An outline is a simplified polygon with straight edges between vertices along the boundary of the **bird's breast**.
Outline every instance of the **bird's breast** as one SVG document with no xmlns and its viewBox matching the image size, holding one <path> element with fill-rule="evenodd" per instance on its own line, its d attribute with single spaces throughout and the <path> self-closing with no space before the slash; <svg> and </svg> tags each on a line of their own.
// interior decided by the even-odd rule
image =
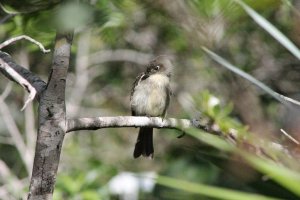
<svg viewBox="0 0 300 200">
<path fill-rule="evenodd" d="M 137 115 L 157 116 L 161 116 L 163 113 L 167 104 L 167 95 L 169 95 L 167 89 L 169 86 L 169 78 L 166 76 L 158 74 L 154 74 L 149 77 L 145 80 L 139 82 L 139 83 L 135 88 L 131 101 L 132 108 L 133 108 Z"/>
</svg>

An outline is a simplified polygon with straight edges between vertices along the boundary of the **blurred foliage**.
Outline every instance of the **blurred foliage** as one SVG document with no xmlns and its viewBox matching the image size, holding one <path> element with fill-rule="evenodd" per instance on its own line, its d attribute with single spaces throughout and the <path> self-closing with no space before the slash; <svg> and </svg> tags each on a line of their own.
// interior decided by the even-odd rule
<svg viewBox="0 0 300 200">
<path fill-rule="evenodd" d="M 203 116 L 201 117 L 207 117 L 215 122 L 218 126 L 222 132 L 227 133 L 231 131 L 234 131 L 239 134 L 245 135 L 248 128 L 244 125 L 238 120 L 232 117 L 231 113 L 232 113 L 233 109 L 233 105 L 234 104 L 230 103 L 227 105 L 222 106 L 219 99 L 211 94 L 206 90 L 204 90 L 204 91 L 194 97 L 195 102 L 195 106 L 201 111 L 202 111 Z"/>
<path fill-rule="evenodd" d="M 54 199 L 79 199 L 94 200 L 107 199 L 109 198 L 109 194 L 106 187 L 104 185 L 108 182 L 112 175 L 115 175 L 116 169 L 112 166 L 106 166 L 105 164 L 95 163 L 93 166 L 91 163 L 92 170 L 87 169 L 87 171 L 80 170 L 78 169 L 74 170 L 69 173 L 60 173 L 57 180 L 55 194 Z M 102 186 L 104 187 L 98 187 Z"/>
<path fill-rule="evenodd" d="M 39 12 L 42 10 L 50 9 L 51 8 L 57 5 L 62 2 L 64 1 L 62 0 L 52 0 L 48 1 L 40 0 L 26 0 L 22 1 L 22 5 L 18 0 L 2 0 L 1 3 L 1 8 L 7 13 L 26 13 Z"/>
<path fill-rule="evenodd" d="M 280 133 L 279 129 L 283 128 L 299 141 L 300 124 L 299 109 L 288 109 L 255 88 L 248 82 L 221 67 L 213 67 L 217 64 L 204 53 L 202 47 L 206 47 L 258 79 L 277 92 L 296 99 L 299 98 L 300 79 L 299 62 L 280 42 L 269 34 L 267 28 L 257 24 L 239 4 L 232 0 L 193 0 L 189 1 L 111 0 L 52 1 L 30 0 L 23 1 L 3 0 L 0 4 L 0 40 L 4 41 L 14 36 L 26 34 L 41 42 L 48 48 L 52 48 L 56 29 L 75 29 L 70 71 L 68 78 L 66 94 L 68 117 L 130 115 L 129 96 L 134 77 L 144 70 L 144 65 L 152 56 L 162 54 L 171 55 L 176 68 L 172 82 L 173 96 L 167 116 L 179 118 L 192 118 L 209 121 L 222 135 L 213 135 L 194 129 L 188 130 L 186 136 L 180 139 L 175 138 L 179 133 L 173 130 L 156 130 L 163 134 L 154 135 L 155 153 L 154 160 L 141 159 L 133 160 L 132 155 L 137 129 L 110 129 L 66 134 L 61 158 L 54 199 L 119 199 L 110 195 L 107 184 L 112 177 L 123 171 L 141 172 L 154 171 L 159 174 L 174 179 L 159 179 L 154 191 L 150 193 L 140 192 L 140 199 L 222 199 L 222 194 L 238 194 L 237 198 L 247 199 L 241 195 L 257 195 L 256 199 L 267 196 L 271 198 L 298 199 L 299 173 L 299 147 Z M 244 0 L 248 5 L 262 17 L 279 30 L 297 46 L 300 44 L 299 13 L 300 4 L 296 1 L 266 0 Z M 11 129 L 3 119 L 7 116 L 2 112 L 4 103 L 0 103 L 0 159 L 4 161 L 14 176 L 22 186 L 13 188 L 7 186 L 7 180 L 0 175 L 0 189 L 8 187 L 10 197 L 19 198 L 29 184 L 28 173 L 22 159 L 23 154 L 16 149 L 16 143 L 11 137 Z M 20 41 L 2 49 L 11 54 L 16 61 L 39 75 L 46 81 L 51 65 L 51 54 L 43 55 L 36 46 L 26 41 Z M 33 119 L 37 119 L 37 105 L 27 109 L 24 113 L 20 113 L 25 93 L 21 87 L 14 85 L 9 95 L 5 100 L 15 124 L 22 134 L 25 143 L 33 152 L 34 148 L 27 136 L 37 131 L 30 129 L 31 122 L 35 127 L 38 121 L 28 122 L 29 110 L 34 111 Z M 0 93 L 6 88 L 7 80 L 4 76 L 0 80 Z M 122 49 L 122 55 L 116 53 Z"/>
<path fill-rule="evenodd" d="M 182 181 L 175 179 L 161 176 L 157 178 L 157 183 L 165 186 L 187 191 L 187 192 L 199 194 L 208 197 L 212 197 L 218 199 L 239 200 L 243 199 L 244 200 L 260 199 L 261 200 L 273 200 L 276 198 L 270 198 L 254 194 L 249 193 L 249 194 L 241 192 L 225 189 L 199 184 L 194 184 L 190 182 Z"/>
</svg>

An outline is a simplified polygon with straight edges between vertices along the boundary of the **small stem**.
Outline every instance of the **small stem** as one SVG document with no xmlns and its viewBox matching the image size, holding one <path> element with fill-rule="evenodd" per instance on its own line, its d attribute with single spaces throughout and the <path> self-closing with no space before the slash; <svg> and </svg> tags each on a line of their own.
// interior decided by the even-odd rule
<svg viewBox="0 0 300 200">
<path fill-rule="evenodd" d="M 22 35 L 20 36 L 14 37 L 0 44 L 0 49 L 1 49 L 19 40 L 20 40 L 24 39 L 29 41 L 37 45 L 43 53 L 49 53 L 50 51 L 50 49 L 45 49 L 45 48 L 41 43 L 26 35 Z"/>
</svg>

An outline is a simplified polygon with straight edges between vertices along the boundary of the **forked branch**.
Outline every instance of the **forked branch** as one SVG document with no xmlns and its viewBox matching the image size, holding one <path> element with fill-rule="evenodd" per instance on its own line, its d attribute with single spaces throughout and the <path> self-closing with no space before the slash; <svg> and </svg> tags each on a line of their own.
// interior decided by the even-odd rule
<svg viewBox="0 0 300 200">
<path fill-rule="evenodd" d="M 5 53 L 0 51 L 0 72 L 6 76 L 9 79 L 17 83 L 23 87 L 29 94 L 29 96 L 24 105 L 22 109 L 23 110 L 30 101 L 31 101 L 43 91 L 46 86 L 46 83 L 37 76 L 30 71 L 15 63 L 9 55 Z"/>
<path fill-rule="evenodd" d="M 28 98 L 24 104 L 24 105 L 21 110 L 25 110 L 24 109 L 30 101 L 32 101 L 35 97 L 37 92 L 35 88 L 30 84 L 28 80 L 27 80 L 18 73 L 12 68 L 2 59 L 0 57 L 0 66 L 1 70 L 5 71 L 12 79 L 23 87 L 29 94 Z"/>
</svg>

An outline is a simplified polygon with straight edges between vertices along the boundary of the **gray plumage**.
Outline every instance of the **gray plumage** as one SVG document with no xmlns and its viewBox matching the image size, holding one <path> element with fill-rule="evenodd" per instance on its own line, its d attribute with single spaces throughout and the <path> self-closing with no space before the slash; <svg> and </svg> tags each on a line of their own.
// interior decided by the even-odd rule
<svg viewBox="0 0 300 200">
<path fill-rule="evenodd" d="M 135 116 L 163 117 L 165 117 L 167 109 L 169 105 L 171 92 L 170 85 L 170 80 L 171 74 L 173 67 L 169 59 L 165 56 L 159 56 L 150 62 L 147 66 L 146 71 L 139 75 L 136 79 L 133 85 L 130 98 L 132 115 Z M 140 128 L 139 133 L 135 147 L 134 154 L 134 159 L 141 155 L 153 158 L 154 151 L 153 144 L 153 128 L 144 127 L 146 128 Z"/>
</svg>

